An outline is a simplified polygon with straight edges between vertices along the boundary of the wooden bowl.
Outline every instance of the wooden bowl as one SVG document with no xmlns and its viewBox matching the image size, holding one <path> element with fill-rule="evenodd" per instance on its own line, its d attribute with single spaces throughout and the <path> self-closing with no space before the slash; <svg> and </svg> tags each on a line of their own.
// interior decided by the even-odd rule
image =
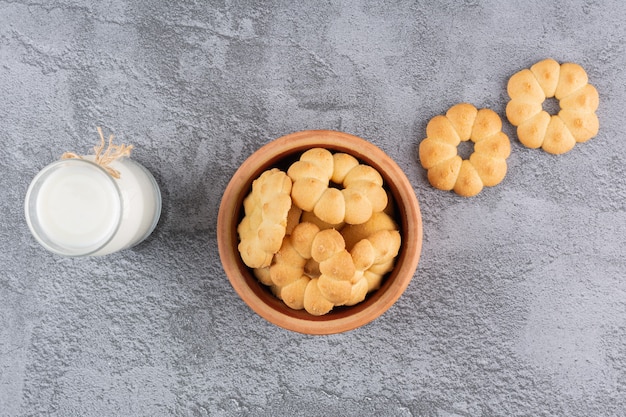
<svg viewBox="0 0 626 417">
<path fill-rule="evenodd" d="M 236 292 L 250 308 L 266 320 L 285 329 L 306 334 L 331 334 L 352 330 L 373 321 L 391 307 L 404 292 L 414 275 L 419 261 L 422 243 L 422 221 L 419 205 L 412 186 L 401 168 L 378 147 L 358 137 L 346 133 L 323 130 L 293 132 L 262 147 L 248 158 L 235 173 L 225 190 L 220 206 L 217 223 L 217 236 L 220 258 L 226 274 Z M 289 164 L 298 159 L 301 153 L 315 147 L 322 147 L 335 152 L 344 152 L 352 155 L 362 162 L 375 168 L 383 177 L 386 188 L 390 191 L 396 206 L 396 220 L 400 228 L 402 243 L 394 268 L 385 278 L 381 287 L 369 294 L 363 302 L 351 307 L 335 307 L 328 315 L 314 316 L 303 310 L 294 310 L 288 307 L 271 293 L 270 289 L 259 282 L 248 267 L 243 262 L 237 249 L 239 241 L 236 229 L 243 215 L 243 200 L 250 193 L 252 181 L 268 168 L 277 167 L 286 170 Z"/>
</svg>

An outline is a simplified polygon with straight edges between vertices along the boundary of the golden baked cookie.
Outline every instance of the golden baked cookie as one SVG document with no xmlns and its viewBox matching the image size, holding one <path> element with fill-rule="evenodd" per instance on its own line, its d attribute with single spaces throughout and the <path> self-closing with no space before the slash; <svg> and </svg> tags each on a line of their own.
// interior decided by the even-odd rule
<svg viewBox="0 0 626 417">
<path fill-rule="evenodd" d="M 580 65 L 573 63 L 560 64 L 553 59 L 546 59 L 532 65 L 530 69 L 524 69 L 514 74 L 508 81 L 507 90 L 510 100 L 506 106 L 506 114 L 510 123 L 517 127 L 517 136 L 522 144 L 530 148 L 541 148 L 548 153 L 561 154 L 570 151 L 577 143 L 586 141 L 597 135 L 599 128 L 599 121 L 595 112 L 599 104 L 599 96 L 597 90 L 588 81 L 588 77 L 585 71 Z M 547 98 L 556 98 L 559 102 L 560 109 L 557 115 L 550 115 L 542 106 Z"/>
<path fill-rule="evenodd" d="M 294 204 L 305 212 L 313 213 L 322 222 L 332 225 L 339 225 L 343 223 L 354 224 L 363 223 L 371 217 L 372 213 L 384 210 L 388 202 L 387 194 L 383 187 L 383 178 L 373 167 L 359 163 L 356 158 L 344 153 L 333 154 L 328 150 L 321 148 L 313 148 L 303 153 L 298 161 L 294 162 L 289 168 L 287 173 L 293 182 L 291 196 Z M 342 189 L 331 186 L 331 181 L 343 187 Z"/>
<path fill-rule="evenodd" d="M 252 184 L 252 191 L 244 200 L 244 216 L 237 229 L 240 241 L 238 248 L 244 263 L 251 268 L 261 268 L 269 266 L 274 254 L 279 250 L 286 232 L 288 213 L 292 205 L 290 195 L 292 184 L 291 180 L 283 171 L 273 168 L 262 173 Z"/>
<path fill-rule="evenodd" d="M 302 229 L 302 237 L 297 239 L 301 248 L 301 256 L 307 256 L 318 264 L 319 274 L 310 278 L 300 294 L 302 307 L 312 315 L 324 315 L 339 303 L 343 302 L 349 298 L 351 286 L 350 279 L 354 274 L 354 265 L 351 258 L 345 248 L 345 244 L 339 232 L 334 229 L 319 230 L 316 226 L 306 223 L 301 223 L 295 230 Z M 280 297 L 284 296 L 281 291 Z"/>
<path fill-rule="evenodd" d="M 441 190 L 452 190 L 462 196 L 468 197 L 476 195 L 486 186 L 495 186 L 503 180 L 507 171 L 506 160 L 510 154 L 510 143 L 506 134 L 502 132 L 502 123 L 500 117 L 492 110 L 484 108 L 479 110 L 471 104 L 461 103 L 450 108 L 445 115 L 437 115 L 429 121 L 426 130 L 427 137 L 419 144 L 419 156 L 422 166 L 428 171 L 427 175 L 431 186 Z M 474 150 L 469 159 L 463 160 L 458 154 L 458 146 L 461 142 L 470 140 L 474 143 Z"/>
<path fill-rule="evenodd" d="M 352 292 L 349 300 L 345 302 L 345 305 L 353 305 L 364 300 L 368 293 L 380 287 L 384 275 L 392 269 L 401 244 L 401 238 L 398 230 L 389 230 L 381 229 L 356 243 L 352 248 L 350 252 L 355 266 L 356 271 L 352 279 Z"/>
</svg>

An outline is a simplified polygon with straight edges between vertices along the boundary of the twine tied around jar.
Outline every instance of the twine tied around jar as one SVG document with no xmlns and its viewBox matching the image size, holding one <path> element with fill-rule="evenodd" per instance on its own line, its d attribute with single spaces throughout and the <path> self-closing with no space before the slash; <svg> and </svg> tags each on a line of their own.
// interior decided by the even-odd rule
<svg viewBox="0 0 626 417">
<path fill-rule="evenodd" d="M 106 143 L 101 127 L 96 127 L 101 139 L 101 142 L 99 146 L 94 146 L 95 157 L 94 162 L 99 165 L 109 173 L 114 179 L 119 179 L 121 173 L 108 165 L 119 158 L 129 156 L 133 148 L 133 145 L 114 145 L 113 142 L 114 135 L 109 135 L 108 146 L 105 150 Z M 72 152 L 65 152 L 61 157 L 61 159 L 85 159 L 81 156 Z"/>
</svg>

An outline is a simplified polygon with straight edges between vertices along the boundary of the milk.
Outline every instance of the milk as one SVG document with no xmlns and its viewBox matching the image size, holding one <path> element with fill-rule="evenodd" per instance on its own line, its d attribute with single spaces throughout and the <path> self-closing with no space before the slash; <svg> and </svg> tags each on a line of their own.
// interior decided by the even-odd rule
<svg viewBox="0 0 626 417">
<path fill-rule="evenodd" d="M 119 172 L 121 178 L 115 179 L 104 169 L 93 162 L 93 156 L 87 156 L 82 159 L 67 159 L 55 162 L 44 168 L 32 181 L 27 192 L 25 206 L 26 220 L 33 235 L 43 247 L 55 253 L 66 256 L 96 256 L 108 254 L 134 246 L 149 236 L 156 226 L 161 213 L 161 197 L 159 187 L 150 172 L 138 163 L 127 157 L 120 158 L 110 163 L 109 167 Z"/>
</svg>

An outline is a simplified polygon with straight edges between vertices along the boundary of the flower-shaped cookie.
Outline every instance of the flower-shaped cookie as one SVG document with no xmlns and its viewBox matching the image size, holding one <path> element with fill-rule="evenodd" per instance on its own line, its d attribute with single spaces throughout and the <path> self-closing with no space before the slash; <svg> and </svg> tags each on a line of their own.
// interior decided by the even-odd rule
<svg viewBox="0 0 626 417">
<path fill-rule="evenodd" d="M 269 266 L 274 254 L 280 249 L 286 231 L 288 214 L 292 204 L 290 194 L 292 183 L 288 175 L 276 168 L 261 173 L 258 179 L 253 181 L 251 193 L 244 199 L 244 217 L 238 226 L 237 230 L 240 240 L 238 248 L 244 263 L 251 268 L 260 268 Z"/>
<path fill-rule="evenodd" d="M 588 81 L 587 73 L 580 65 L 573 63 L 560 64 L 552 59 L 546 59 L 535 64 L 529 69 L 523 69 L 512 76 L 509 80 L 507 90 L 510 100 L 506 108 L 506 115 L 511 124 L 517 127 L 517 135 L 521 143 L 530 148 L 541 148 L 550 154 L 561 154 L 567 152 L 573 148 L 577 142 L 585 142 L 596 135 L 599 129 L 599 122 L 595 112 L 599 104 L 599 96 L 597 90 Z M 544 100 L 555 97 L 559 102 L 560 109 L 557 115 L 550 115 L 543 107 Z"/>
<path fill-rule="evenodd" d="M 507 171 L 506 160 L 510 154 L 510 143 L 507 135 L 501 131 L 502 125 L 501 119 L 494 111 L 485 108 L 478 110 L 472 104 L 460 103 L 450 108 L 445 115 L 437 115 L 429 121 L 426 129 L 427 137 L 419 145 L 419 157 L 423 168 L 428 170 L 427 176 L 432 186 L 441 190 L 454 190 L 457 194 L 467 197 L 476 195 L 486 186 L 495 186 L 503 180 Z M 457 148 L 460 142 L 469 140 L 474 143 L 474 150 L 468 159 L 462 159 L 458 154 Z"/>
</svg>

